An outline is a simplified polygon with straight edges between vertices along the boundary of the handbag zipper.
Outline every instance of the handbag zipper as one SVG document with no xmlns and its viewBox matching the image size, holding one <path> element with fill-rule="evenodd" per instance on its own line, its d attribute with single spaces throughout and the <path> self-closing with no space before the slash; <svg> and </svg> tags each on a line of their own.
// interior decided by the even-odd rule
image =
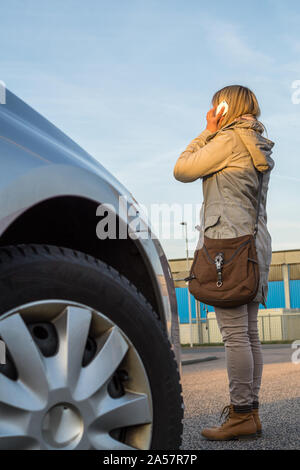
<svg viewBox="0 0 300 470">
<path fill-rule="evenodd" d="M 197 250 L 197 254 L 195 257 L 194 255 L 194 259 L 190 269 L 190 272 L 188 277 L 184 278 L 184 281 L 187 282 L 191 280 L 196 279 L 196 277 L 192 272 L 193 269 L 197 258 L 198 256 L 199 250 Z"/>
</svg>

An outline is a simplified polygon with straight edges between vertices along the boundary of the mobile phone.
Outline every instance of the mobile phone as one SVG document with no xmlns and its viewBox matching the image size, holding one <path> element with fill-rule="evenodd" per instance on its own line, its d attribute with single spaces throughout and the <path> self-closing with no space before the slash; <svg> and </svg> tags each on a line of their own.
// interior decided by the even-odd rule
<svg viewBox="0 0 300 470">
<path fill-rule="evenodd" d="M 220 112 L 223 107 L 224 107 L 224 110 L 222 116 L 224 116 L 228 111 L 228 104 L 225 100 L 221 102 L 218 106 L 216 110 L 215 115 L 216 115 Z"/>
</svg>

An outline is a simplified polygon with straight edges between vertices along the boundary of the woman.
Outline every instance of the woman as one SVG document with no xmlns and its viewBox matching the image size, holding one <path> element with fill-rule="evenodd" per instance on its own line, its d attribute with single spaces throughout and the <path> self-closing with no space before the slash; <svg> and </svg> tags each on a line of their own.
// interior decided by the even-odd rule
<svg viewBox="0 0 300 470">
<path fill-rule="evenodd" d="M 263 172 L 263 180 L 256 245 L 260 275 L 258 293 L 251 303 L 233 308 L 215 308 L 216 317 L 225 346 L 226 360 L 229 381 L 230 403 L 222 412 L 227 412 L 226 420 L 221 426 L 202 430 L 202 436 L 212 440 L 223 440 L 254 437 L 261 434 L 261 424 L 258 413 L 260 388 L 263 365 L 261 345 L 259 341 L 257 319 L 259 302 L 266 306 L 268 287 L 268 275 L 272 252 L 270 235 L 267 228 L 266 202 L 270 173 L 275 164 L 271 157 L 273 142 L 262 136 L 265 127 L 257 119 L 260 115 L 260 109 L 254 93 L 246 87 L 235 85 L 223 88 L 214 94 L 212 101 L 213 108 L 207 113 L 207 128 L 192 141 L 178 159 L 174 169 L 174 177 L 181 182 L 191 182 L 199 178 L 203 179 L 203 202 L 200 214 L 200 234 L 197 249 L 202 248 L 204 235 L 213 238 L 231 238 L 253 233 L 257 206 L 258 187 L 259 183 L 258 172 Z M 223 116 L 224 108 L 215 116 L 216 107 L 224 101 L 228 102 L 228 112 Z"/>
</svg>

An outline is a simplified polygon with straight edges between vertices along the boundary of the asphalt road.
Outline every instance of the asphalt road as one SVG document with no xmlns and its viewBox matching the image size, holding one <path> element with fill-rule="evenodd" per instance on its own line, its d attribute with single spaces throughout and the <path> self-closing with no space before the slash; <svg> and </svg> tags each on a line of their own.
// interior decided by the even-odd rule
<svg viewBox="0 0 300 470">
<path fill-rule="evenodd" d="M 185 348 L 183 350 L 182 359 L 203 356 L 217 356 L 217 360 L 182 366 L 182 380 L 185 408 L 184 431 L 182 449 L 196 450 L 207 449 L 245 449 L 249 450 L 288 449 L 300 449 L 300 364 L 294 364 L 291 360 L 292 350 L 290 345 L 263 345 L 264 359 L 264 369 L 262 381 L 260 414 L 263 427 L 263 437 L 250 441 L 228 441 L 224 442 L 208 441 L 202 437 L 200 433 L 202 428 L 220 424 L 219 417 L 223 407 L 229 403 L 228 382 L 225 364 L 225 356 L 224 347 L 209 347 L 190 350 Z"/>
</svg>

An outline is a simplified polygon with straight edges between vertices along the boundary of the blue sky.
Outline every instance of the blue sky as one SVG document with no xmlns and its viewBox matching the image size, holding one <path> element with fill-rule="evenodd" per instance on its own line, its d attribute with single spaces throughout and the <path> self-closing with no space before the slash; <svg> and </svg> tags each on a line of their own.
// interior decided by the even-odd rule
<svg viewBox="0 0 300 470">
<path fill-rule="evenodd" d="M 266 125 L 269 138 L 275 142 L 273 157 L 275 161 L 268 197 L 268 226 L 273 240 L 273 250 L 300 248 L 300 131 L 299 126 L 300 104 L 292 104 L 292 83 L 300 78 L 300 5 L 298 1 L 222 1 L 209 2 L 198 0 L 88 0 L 84 2 L 75 0 L 12 0 L 0 3 L 1 27 L 1 78 L 11 90 L 53 122 L 96 158 L 126 185 L 138 200 L 149 208 L 151 204 L 202 203 L 201 180 L 188 184 L 177 182 L 173 177 L 173 168 L 176 160 L 191 140 L 205 128 L 205 118 L 213 93 L 223 86 L 236 83 L 248 86 L 256 92 L 262 111 L 261 121 Z M 184 238 L 176 240 L 161 240 L 169 258 L 184 256 Z M 196 242 L 194 225 L 200 221 L 188 218 L 191 255 Z"/>
</svg>

